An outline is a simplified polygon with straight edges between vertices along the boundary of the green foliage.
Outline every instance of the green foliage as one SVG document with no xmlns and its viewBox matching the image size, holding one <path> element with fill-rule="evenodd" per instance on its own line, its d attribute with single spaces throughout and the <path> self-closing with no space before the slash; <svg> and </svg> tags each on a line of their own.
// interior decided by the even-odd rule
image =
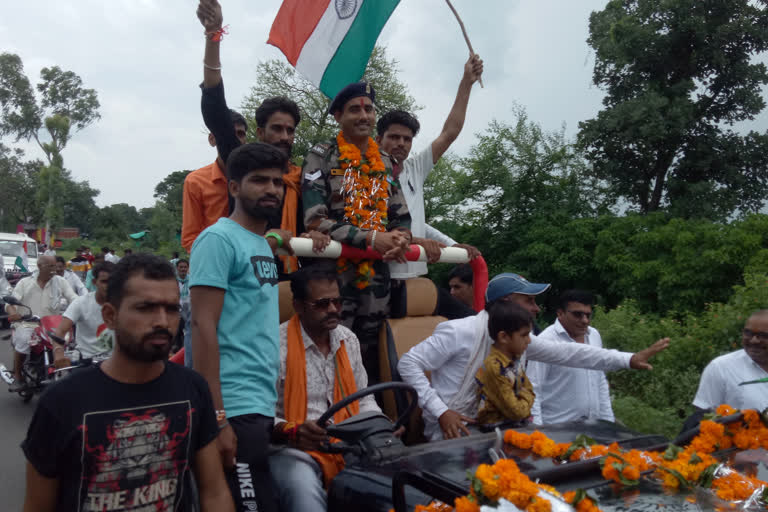
<svg viewBox="0 0 768 512">
<path fill-rule="evenodd" d="M 83 88 L 81 77 L 70 71 L 63 71 L 57 66 L 42 69 L 37 89 L 40 97 L 38 101 L 25 74 L 21 60 L 17 55 L 3 52 L 0 56 L 0 136 L 15 135 L 15 141 L 34 139 L 46 156 L 47 165 L 39 169 L 36 186 L 37 208 L 43 208 L 47 228 L 61 222 L 64 212 L 62 201 L 66 192 L 78 192 L 77 187 L 68 186 L 61 153 L 72 135 L 72 131 L 79 131 L 100 118 L 98 111 L 100 107 L 95 90 Z"/>
<path fill-rule="evenodd" d="M 293 155 L 297 159 L 302 159 L 316 142 L 330 140 L 338 129 L 333 117 L 327 113 L 331 101 L 313 85 L 295 71 L 293 67 L 276 58 L 258 63 L 256 84 L 252 88 L 242 103 L 242 113 L 249 123 L 248 140 L 257 140 L 255 116 L 256 109 L 267 98 L 277 96 L 286 96 L 298 104 L 301 115 L 301 123 L 297 126 Z M 376 91 L 376 102 L 378 113 L 384 113 L 393 109 L 400 109 L 414 113 L 420 109 L 408 92 L 406 86 L 397 79 L 399 68 L 396 60 L 387 59 L 385 47 L 375 46 L 362 80 L 370 81 Z"/>
<path fill-rule="evenodd" d="M 626 370 L 608 374 L 616 417 L 632 428 L 642 432 L 662 433 L 670 437 L 678 433 L 685 418 L 693 412 L 691 403 L 695 395 L 702 369 L 715 357 L 740 348 L 740 331 L 751 313 L 768 305 L 768 273 L 744 275 L 744 284 L 734 287 L 732 296 L 726 302 L 708 304 L 702 313 L 688 313 L 680 319 L 641 312 L 636 303 L 630 300 L 609 312 L 599 309 L 592 324 L 600 331 L 606 347 L 635 352 L 646 347 L 659 338 L 667 336 L 672 340 L 671 347 L 651 360 L 655 370 L 648 372 Z"/>
<path fill-rule="evenodd" d="M 765 106 L 761 89 L 768 81 L 768 72 L 764 63 L 752 63 L 752 58 L 768 49 L 768 13 L 764 1 L 736 0 L 610 0 L 603 11 L 591 13 L 588 43 L 595 51 L 594 83 L 606 90 L 603 109 L 595 119 L 580 123 L 579 138 L 598 178 L 610 184 L 611 194 L 628 202 L 643 214 L 666 207 L 677 216 L 727 219 L 734 211 L 757 212 L 762 207 L 768 187 L 768 134 L 750 133 L 742 136 L 728 127 L 734 123 L 753 119 Z"/>
</svg>

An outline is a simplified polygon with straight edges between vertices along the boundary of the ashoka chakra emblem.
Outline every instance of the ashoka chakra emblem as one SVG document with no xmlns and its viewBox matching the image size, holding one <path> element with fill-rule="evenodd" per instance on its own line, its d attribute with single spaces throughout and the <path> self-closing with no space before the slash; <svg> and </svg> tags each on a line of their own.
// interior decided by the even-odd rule
<svg viewBox="0 0 768 512">
<path fill-rule="evenodd" d="M 335 8 L 338 15 L 340 19 L 346 19 L 352 16 L 356 12 L 357 6 L 357 0 L 335 0 Z"/>
</svg>

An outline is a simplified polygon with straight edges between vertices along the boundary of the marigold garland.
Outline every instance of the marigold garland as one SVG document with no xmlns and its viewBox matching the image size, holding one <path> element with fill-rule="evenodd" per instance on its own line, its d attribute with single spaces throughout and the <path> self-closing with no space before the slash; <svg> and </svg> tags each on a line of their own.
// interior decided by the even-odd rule
<svg viewBox="0 0 768 512">
<path fill-rule="evenodd" d="M 603 477 L 624 486 L 638 485 L 643 473 L 650 472 L 669 489 L 700 487 L 709 488 L 720 499 L 731 502 L 745 501 L 759 490 L 768 487 L 768 483 L 728 468 L 721 470 L 722 465 L 711 453 L 735 446 L 742 450 L 759 448 L 768 449 L 768 429 L 756 410 L 739 411 L 727 405 L 721 405 L 716 410 L 716 416 L 728 416 L 741 412 L 743 421 L 725 425 L 709 420 L 700 422 L 700 433 L 684 448 L 671 445 L 664 453 L 621 449 L 616 442 L 608 446 L 598 444 L 581 435 L 572 443 L 557 443 L 538 431 L 528 434 L 508 429 L 504 434 L 505 443 L 524 450 L 530 450 L 541 457 L 566 458 L 571 461 L 600 458 Z M 479 512 L 481 504 L 492 504 L 503 498 L 527 512 L 548 512 L 551 508 L 551 502 L 538 496 L 539 489 L 560 496 L 554 488 L 533 482 L 521 472 L 512 459 L 502 459 L 493 465 L 481 464 L 470 478 L 472 483 L 470 495 L 456 499 L 453 507 L 436 501 L 428 506 L 417 506 L 416 512 Z M 562 498 L 579 512 L 600 512 L 595 501 L 580 490 L 565 493 Z"/>
<path fill-rule="evenodd" d="M 381 231 L 386 231 L 389 194 L 386 167 L 381 157 L 377 143 L 370 137 L 364 157 L 356 145 L 348 143 L 344 138 L 343 133 L 339 132 L 337 136 L 337 142 L 340 154 L 338 161 L 344 173 L 341 191 L 345 201 L 344 217 L 347 222 L 362 229 Z M 367 288 L 375 274 L 372 260 L 339 258 L 337 262 L 337 272 L 342 273 L 356 265 L 355 286 L 360 290 Z"/>
</svg>

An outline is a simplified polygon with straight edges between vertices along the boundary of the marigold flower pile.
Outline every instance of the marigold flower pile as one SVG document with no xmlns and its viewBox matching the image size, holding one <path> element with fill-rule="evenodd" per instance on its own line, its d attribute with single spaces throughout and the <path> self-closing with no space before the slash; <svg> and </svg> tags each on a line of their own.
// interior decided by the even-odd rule
<svg viewBox="0 0 768 512">
<path fill-rule="evenodd" d="M 342 192 L 345 202 L 345 219 L 354 226 L 368 230 L 385 231 L 387 223 L 388 201 L 388 185 L 386 168 L 381 158 L 378 146 L 370 137 L 364 159 L 359 148 L 344 139 L 342 132 L 338 132 L 337 141 L 340 154 L 339 163 L 344 173 Z M 356 273 L 355 286 L 360 289 L 366 288 L 375 274 L 371 260 L 350 260 L 346 258 L 338 258 L 337 271 L 342 274 L 353 265 L 356 265 Z"/>
<path fill-rule="evenodd" d="M 504 433 L 504 442 L 520 449 L 529 450 L 542 457 L 565 459 L 572 461 L 600 458 L 603 477 L 624 486 L 638 485 L 643 474 L 655 477 L 668 489 L 690 489 L 696 486 L 708 488 L 720 499 L 731 502 L 743 501 L 753 496 L 756 491 L 768 488 L 768 483 L 723 466 L 711 453 L 733 447 L 743 450 L 760 448 L 768 449 L 768 428 L 755 410 L 745 410 L 741 421 L 725 425 L 709 420 L 701 421 L 699 434 L 685 447 L 670 446 L 665 452 L 647 452 L 639 450 L 623 450 L 616 443 L 606 446 L 597 444 L 591 439 L 581 436 L 572 443 L 557 443 L 538 431 L 528 434 L 509 430 Z M 526 475 L 522 474 L 512 459 L 503 459 L 492 465 L 481 464 L 471 478 L 472 486 L 470 495 L 456 499 L 454 507 L 435 501 L 428 506 L 418 506 L 416 511 L 431 512 L 479 512 L 481 505 L 494 505 L 503 498 L 526 512 L 550 512 L 552 503 L 539 495 L 540 489 L 560 497 L 554 488 L 532 482 Z M 600 512 L 595 501 L 581 490 L 567 493 L 561 497 L 578 512 Z M 725 404 L 716 409 L 717 416 L 727 416 L 740 412 Z"/>
</svg>

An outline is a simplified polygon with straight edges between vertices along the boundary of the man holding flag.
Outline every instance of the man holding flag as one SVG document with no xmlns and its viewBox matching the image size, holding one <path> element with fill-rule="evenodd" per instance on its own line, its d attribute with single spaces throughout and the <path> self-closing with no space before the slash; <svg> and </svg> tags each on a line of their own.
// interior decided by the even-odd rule
<svg viewBox="0 0 768 512">
<path fill-rule="evenodd" d="M 383 260 L 350 260 L 340 257 L 337 268 L 341 279 L 341 294 L 344 300 L 341 316 L 342 324 L 353 330 L 360 340 L 363 360 L 369 377 L 373 383 L 378 381 L 377 349 L 378 329 L 388 313 L 390 289 L 389 261 L 405 262 L 405 254 L 411 241 L 410 225 L 411 219 L 399 181 L 393 176 L 391 159 L 380 151 L 372 136 L 376 118 L 374 103 L 375 91 L 369 83 L 359 82 L 344 87 L 334 99 L 329 110 L 342 129 L 332 141 L 315 145 L 304 159 L 302 193 L 306 228 L 329 234 L 333 240 L 361 249 L 372 248 L 383 255 Z"/>
</svg>

